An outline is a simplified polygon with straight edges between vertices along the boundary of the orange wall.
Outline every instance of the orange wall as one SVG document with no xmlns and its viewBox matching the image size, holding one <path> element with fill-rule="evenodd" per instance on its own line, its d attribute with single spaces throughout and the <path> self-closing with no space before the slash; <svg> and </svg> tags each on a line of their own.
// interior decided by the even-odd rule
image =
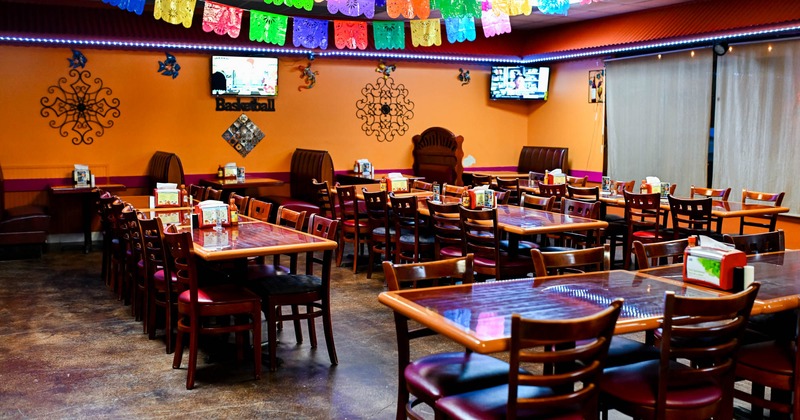
<svg viewBox="0 0 800 420">
<path fill-rule="evenodd" d="M 378 142 L 374 136 L 366 136 L 356 115 L 356 103 L 361 97 L 361 88 L 379 78 L 374 61 L 315 59 L 313 67 L 319 74 L 314 89 L 297 91 L 302 82 L 298 66 L 307 64 L 305 58 L 281 57 L 276 112 L 246 112 L 265 133 L 267 137 L 244 159 L 222 140 L 221 135 L 240 112 L 216 112 L 214 100 L 209 91 L 209 55 L 175 54 L 182 69 L 175 80 L 157 73 L 158 61 L 164 59 L 164 53 L 132 51 L 84 50 L 92 78 L 100 78 L 120 102 L 121 116 L 91 145 L 74 145 L 48 125 L 49 119 L 42 117 L 40 99 L 48 94 L 47 89 L 68 73 L 67 59 L 72 54 L 68 48 L 0 47 L 0 61 L 13 64 L 0 67 L 0 85 L 7 100 L 0 103 L 0 121 L 7 134 L 0 143 L 0 165 L 71 165 L 75 163 L 106 165 L 111 176 L 140 176 L 146 173 L 149 159 L 155 150 L 175 152 L 180 156 L 187 174 L 209 174 L 215 172 L 218 164 L 233 161 L 247 168 L 247 173 L 288 171 L 291 152 L 298 147 L 330 150 L 337 170 L 349 169 L 356 158 L 369 158 L 377 169 L 406 169 L 411 167 L 411 137 L 431 126 L 441 126 L 465 137 L 464 151 L 477 157 L 478 165 L 515 165 L 520 148 L 528 142 L 528 104 L 513 102 L 489 102 L 488 97 L 488 66 L 410 62 L 398 62 L 393 78 L 397 84 L 404 84 L 414 105 L 414 118 L 408 121 L 408 131 L 391 142 Z M 461 66 L 471 70 L 472 83 L 463 87 L 457 78 Z M 6 178 L 15 178 L 13 174 L 6 170 Z"/>
</svg>

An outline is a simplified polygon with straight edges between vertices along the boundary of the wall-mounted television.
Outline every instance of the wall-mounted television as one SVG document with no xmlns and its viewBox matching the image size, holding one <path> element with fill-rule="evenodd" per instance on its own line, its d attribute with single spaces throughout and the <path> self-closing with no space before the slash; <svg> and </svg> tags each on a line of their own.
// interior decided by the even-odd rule
<svg viewBox="0 0 800 420">
<path fill-rule="evenodd" d="M 248 96 L 255 97 L 273 97 L 277 95 L 278 77 L 278 58 L 274 57 L 219 56 L 211 56 L 211 91 L 212 95 Z"/>
<path fill-rule="evenodd" d="M 491 68 L 490 83 L 490 99 L 546 100 L 548 96 L 548 92 L 550 71 L 549 67 L 515 66 L 502 66 L 498 65 Z"/>
</svg>

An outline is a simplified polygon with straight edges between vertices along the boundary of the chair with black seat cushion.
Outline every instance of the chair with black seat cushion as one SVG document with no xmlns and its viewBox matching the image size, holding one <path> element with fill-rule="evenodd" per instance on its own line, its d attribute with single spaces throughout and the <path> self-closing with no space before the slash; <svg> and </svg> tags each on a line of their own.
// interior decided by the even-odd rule
<svg viewBox="0 0 800 420">
<path fill-rule="evenodd" d="M 350 243 L 353 244 L 353 272 L 356 273 L 358 265 L 358 257 L 361 252 L 362 245 L 366 243 L 367 236 L 370 234 L 370 227 L 366 215 L 361 214 L 359 200 L 356 194 L 356 187 L 353 185 L 347 186 L 337 185 L 336 189 L 339 209 L 338 214 L 341 222 L 339 236 L 339 245 L 336 265 L 341 266 L 346 244 Z"/>
<path fill-rule="evenodd" d="M 740 235 L 734 235 L 726 234 L 722 237 L 724 242 L 732 244 L 735 248 L 748 254 L 755 254 L 781 251 L 785 251 L 785 237 L 783 229 L 775 231 Z"/>
<path fill-rule="evenodd" d="M 683 261 L 684 251 L 690 242 L 686 237 L 682 239 L 649 243 L 643 243 L 637 240 L 633 242 L 633 246 L 638 270 L 646 269 L 666 264 L 678 263 Z"/>
<path fill-rule="evenodd" d="M 197 201 L 201 201 L 205 200 L 206 192 L 206 187 L 194 184 L 190 184 L 189 189 L 189 194 L 193 200 Z"/>
<path fill-rule="evenodd" d="M 600 381 L 604 418 L 608 409 L 615 409 L 635 418 L 663 418 L 729 419 L 733 417 L 733 389 L 736 358 L 741 340 L 760 285 L 756 282 L 740 293 L 710 298 L 698 298 L 677 296 L 672 292 L 666 292 L 664 315 L 662 323 L 662 337 L 659 342 L 660 358 L 606 369 Z"/>
<path fill-rule="evenodd" d="M 785 192 L 774 193 L 760 192 L 743 189 L 741 202 L 745 204 L 757 204 L 777 206 L 781 206 Z M 745 226 L 755 227 L 772 231 L 776 230 L 778 214 L 772 214 L 770 215 L 740 217 L 740 229 L 739 234 L 744 234 L 744 230 Z"/>
<path fill-rule="evenodd" d="M 369 250 L 369 261 L 367 271 L 367 278 L 371 278 L 376 255 L 381 263 L 382 260 L 392 261 L 392 245 L 395 239 L 394 237 L 395 233 L 394 227 L 390 223 L 390 213 L 389 208 L 388 195 L 386 191 L 369 192 L 366 188 L 362 188 L 362 192 L 367 212 L 367 220 L 370 227 L 370 233 L 367 238 L 367 242 Z"/>
<path fill-rule="evenodd" d="M 793 338 L 775 339 L 743 345 L 739 352 L 736 368 L 737 380 L 745 380 L 751 382 L 751 393 L 746 392 L 745 388 L 735 388 L 734 397 L 751 404 L 751 417 L 758 419 L 763 418 L 763 409 L 770 409 L 770 418 L 779 418 L 778 413 L 784 414 L 787 419 L 790 414 L 794 420 L 800 418 L 800 335 L 793 331 Z M 798 320 L 798 311 L 786 312 L 787 317 L 791 316 L 796 327 Z M 770 388 L 770 399 L 765 398 L 765 388 Z M 792 324 L 784 321 L 782 327 L 788 329 Z"/>
<path fill-rule="evenodd" d="M 432 230 L 434 235 L 434 255 L 436 259 L 458 258 L 463 256 L 463 240 L 461 230 L 458 203 L 437 203 L 427 199 L 426 203 L 429 210 Z"/>
<path fill-rule="evenodd" d="M 645 194 L 630 193 L 624 190 L 623 194 L 625 201 L 626 243 L 623 254 L 624 260 L 624 268 L 629 270 L 630 266 L 632 249 L 632 241 L 637 240 L 643 243 L 660 242 L 667 239 L 664 235 L 662 229 L 662 213 L 659 193 Z"/>
<path fill-rule="evenodd" d="M 624 215 L 606 211 L 602 217 L 609 225 L 605 231 L 605 236 L 611 247 L 610 254 L 612 267 L 616 266 L 616 251 L 617 247 L 622 246 L 623 250 L 627 241 L 627 226 L 625 222 Z M 624 191 L 633 192 L 636 180 L 630 181 L 613 181 L 610 189 L 612 194 L 622 196 Z M 603 211 L 601 208 L 601 215 Z"/>
<path fill-rule="evenodd" d="M 395 232 L 395 254 L 394 259 L 395 263 L 410 262 L 416 262 L 435 259 L 433 255 L 435 240 L 430 228 L 420 217 L 418 210 L 418 198 L 414 196 L 399 196 L 391 192 L 389 196 Z"/>
<path fill-rule="evenodd" d="M 234 192 L 229 195 L 229 199 L 232 198 L 240 213 L 245 214 L 249 211 L 248 204 L 249 206 L 250 196 L 243 196 Z"/>
<path fill-rule="evenodd" d="M 217 201 L 221 200 L 222 196 L 222 190 L 219 190 L 209 187 L 206 188 L 205 200 L 217 200 Z"/>
<path fill-rule="evenodd" d="M 225 334 L 236 333 L 236 342 L 239 347 L 238 355 L 241 359 L 244 354 L 244 348 L 250 344 L 248 332 L 252 332 L 252 339 L 254 374 L 255 379 L 260 379 L 261 373 L 261 300 L 259 296 L 242 287 L 230 283 L 208 286 L 198 285 L 198 272 L 194 252 L 191 232 L 174 233 L 168 231 L 164 232 L 164 245 L 169 251 L 169 270 L 174 270 L 177 281 L 185 289 L 177 296 L 177 310 L 178 314 L 176 347 L 173 359 L 173 369 L 180 369 L 185 343 L 185 335 L 189 336 L 189 356 L 186 389 L 194 388 L 200 334 Z M 208 322 L 219 317 L 226 317 L 232 321 L 226 323 Z M 164 278 L 170 278 L 171 273 Z"/>
<path fill-rule="evenodd" d="M 712 237 L 719 240 L 723 239 L 712 230 L 712 198 L 688 199 L 679 198 L 669 195 L 668 198 L 670 209 L 670 215 L 672 223 L 672 230 L 674 239 L 688 238 L 690 236 L 702 235 Z"/>
<path fill-rule="evenodd" d="M 690 191 L 690 198 L 702 197 L 706 197 L 722 201 L 728 201 L 729 196 L 731 191 L 731 187 L 725 188 L 718 188 L 720 189 L 713 188 L 699 187 L 691 184 Z M 712 216 L 714 222 L 715 228 L 714 230 L 721 235 L 723 218 Z"/>
<path fill-rule="evenodd" d="M 569 176 L 569 174 L 566 178 L 566 182 L 567 186 L 584 187 L 586 187 L 586 185 L 588 181 L 588 176 L 579 177 L 573 176 Z"/>
<path fill-rule="evenodd" d="M 474 254 L 474 260 L 475 271 L 479 274 L 500 279 L 517 278 L 526 277 L 528 273 L 534 272 L 529 250 L 509 250 L 508 246 L 502 247 L 501 242 L 501 232 L 498 221 L 496 208 L 486 209 L 469 209 L 459 205 L 459 210 L 465 254 L 470 253 Z"/>
<path fill-rule="evenodd" d="M 491 185 L 492 181 L 492 179 L 491 175 L 472 174 L 472 181 L 471 185 L 474 187 L 489 185 Z"/>
<path fill-rule="evenodd" d="M 270 371 L 277 369 L 277 335 L 278 325 L 285 321 L 294 321 L 296 339 L 299 344 L 303 341 L 300 326 L 300 320 L 307 320 L 311 347 L 316 348 L 317 344 L 315 324 L 316 318 L 322 318 L 324 334 L 329 357 L 332 365 L 338 364 L 333 335 L 330 301 L 330 278 L 332 251 L 325 251 L 321 260 L 315 258 L 313 252 L 306 253 L 305 274 L 270 275 L 251 282 L 251 289 L 260 296 L 267 319 Z M 336 237 L 339 221 L 327 218 L 313 213 L 308 222 L 308 233 L 313 235 L 332 240 Z M 320 275 L 314 275 L 314 263 L 320 263 L 322 267 Z M 284 313 L 280 308 L 287 305 L 292 305 L 291 315 Z M 306 308 L 305 312 L 298 311 L 301 306 Z"/>
<path fill-rule="evenodd" d="M 267 202 L 253 198 L 249 201 L 247 213 L 247 216 L 264 222 L 268 222 L 271 212 L 272 203 Z"/>
<path fill-rule="evenodd" d="M 566 184 L 545 184 L 540 181 L 537 181 L 537 187 L 539 191 L 538 195 L 546 197 L 552 196 L 555 197 L 555 202 L 553 206 L 553 211 L 560 211 L 561 207 L 561 202 L 563 198 L 567 197 L 567 193 Z"/>
<path fill-rule="evenodd" d="M 437 399 L 448 396 L 504 383 L 508 380 L 508 364 L 494 357 L 468 352 L 451 352 L 431 354 L 411 361 L 411 340 L 437 334 L 427 326 L 411 328 L 407 318 L 396 312 L 394 312 L 398 350 L 398 391 L 396 419 L 404 419 L 408 417 L 417 419 L 424 418 L 414 408 L 422 403 L 434 408 Z M 405 264 L 394 264 L 384 261 L 383 266 L 388 291 L 394 291 L 410 287 L 417 288 L 455 283 L 459 281 L 464 284 L 473 283 L 473 255 L 428 262 Z"/>
<path fill-rule="evenodd" d="M 622 299 L 617 299 L 607 308 L 587 317 L 565 320 L 524 319 L 518 314 L 512 315 L 508 383 L 442 398 L 436 402 L 436 409 L 443 418 L 454 419 L 574 419 L 596 419 L 598 415 L 599 380 L 602 376 L 605 361 L 615 326 L 623 305 Z M 556 365 L 555 372 L 547 367 Z"/>
<path fill-rule="evenodd" d="M 563 198 L 561 211 L 565 216 L 576 217 L 580 217 L 597 220 L 600 218 L 600 211 L 601 203 L 598 201 L 586 201 Z M 579 232 L 581 231 L 574 231 L 566 232 L 561 235 L 561 239 L 570 247 L 575 248 L 581 248 L 599 245 L 602 234 L 601 229 Z"/>
<path fill-rule="evenodd" d="M 498 190 L 508 192 L 509 196 L 509 201 L 514 202 L 518 202 L 520 198 L 520 195 L 518 187 L 518 178 L 504 178 L 499 176 L 495 178 L 495 182 Z"/>
<path fill-rule="evenodd" d="M 298 257 L 296 253 L 290 253 L 286 254 L 274 254 L 272 258 L 272 264 L 265 264 L 265 258 L 257 257 L 253 257 L 247 267 L 247 278 L 250 280 L 258 279 L 267 276 L 283 273 L 296 273 L 297 267 Z M 295 230 L 302 231 L 306 218 L 306 211 L 297 211 L 281 206 L 280 206 L 277 212 L 275 224 L 287 227 Z M 282 255 L 289 256 L 289 265 L 285 266 L 281 264 L 281 259 Z"/>
<path fill-rule="evenodd" d="M 555 203 L 556 197 L 550 196 L 545 197 L 522 192 L 520 199 L 520 206 L 540 210 L 548 211 L 552 211 Z"/>
</svg>

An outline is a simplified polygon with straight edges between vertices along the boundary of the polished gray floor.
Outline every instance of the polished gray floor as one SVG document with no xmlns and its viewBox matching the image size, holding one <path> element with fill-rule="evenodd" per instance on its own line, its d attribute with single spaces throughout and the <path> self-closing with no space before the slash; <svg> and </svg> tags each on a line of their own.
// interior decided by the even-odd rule
<svg viewBox="0 0 800 420">
<path fill-rule="evenodd" d="M 190 391 L 185 390 L 186 356 L 182 370 L 173 370 L 162 339 L 150 340 L 130 314 L 130 307 L 122 304 L 100 279 L 100 251 L 84 254 L 77 250 L 52 249 L 41 258 L 0 262 L 0 418 L 162 418 L 167 417 L 321 419 L 389 419 L 394 417 L 396 393 L 396 355 L 394 326 L 391 311 L 378 302 L 377 295 L 385 290 L 381 271 L 368 280 L 363 269 L 354 275 L 350 266 L 334 269 L 332 294 L 334 329 L 339 365 L 331 367 L 319 327 L 319 348 L 313 350 L 307 342 L 297 345 L 290 325 L 281 333 L 278 354 L 282 362 L 276 372 L 270 372 L 265 365 L 262 380 L 253 380 L 251 363 L 237 364 L 232 349 L 225 342 L 205 341 L 197 375 L 196 388 Z M 424 338 L 414 349 L 412 356 L 459 348 L 444 337 Z"/>
</svg>

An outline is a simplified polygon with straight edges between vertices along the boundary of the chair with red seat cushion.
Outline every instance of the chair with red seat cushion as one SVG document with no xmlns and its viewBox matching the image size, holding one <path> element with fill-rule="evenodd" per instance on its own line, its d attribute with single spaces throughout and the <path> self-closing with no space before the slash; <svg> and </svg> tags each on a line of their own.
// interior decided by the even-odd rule
<svg viewBox="0 0 800 420">
<path fill-rule="evenodd" d="M 226 334 L 235 333 L 239 350 L 236 354 L 241 358 L 244 353 L 243 348 L 250 344 L 248 332 L 252 331 L 252 340 L 254 371 L 254 379 L 260 379 L 261 373 L 261 298 L 249 290 L 234 284 L 225 284 L 202 286 L 198 284 L 198 275 L 191 232 L 174 233 L 167 231 L 164 235 L 164 245 L 169 251 L 169 261 L 166 266 L 173 270 L 178 282 L 185 289 L 177 297 L 178 314 L 176 347 L 173 359 L 173 369 L 180 368 L 185 342 L 185 335 L 189 336 L 189 356 L 186 389 L 194 388 L 200 334 Z M 230 319 L 229 323 L 216 322 L 210 323 L 210 319 L 224 317 Z"/>
<path fill-rule="evenodd" d="M 439 398 L 504 383 L 508 380 L 508 363 L 490 356 L 465 352 L 451 352 L 431 354 L 411 361 L 411 341 L 423 337 L 435 335 L 434 331 L 427 327 L 410 328 L 408 319 L 398 313 L 394 313 L 398 348 L 398 393 L 396 419 L 422 418 L 420 413 L 415 410 L 416 406 L 423 403 L 433 408 Z M 403 264 L 382 263 L 388 290 L 393 291 L 411 287 L 417 288 L 454 283 L 460 281 L 464 284 L 473 283 L 473 255 L 469 254 L 464 257 L 417 263 Z"/>
<path fill-rule="evenodd" d="M 338 185 L 336 189 L 339 209 L 338 214 L 340 218 L 339 246 L 336 265 L 340 266 L 342 262 L 345 247 L 347 243 L 353 244 L 353 272 L 356 273 L 358 265 L 358 256 L 361 252 L 362 245 L 366 243 L 366 239 L 370 232 L 370 227 L 366 215 L 362 214 L 360 210 L 360 201 L 356 194 L 356 188 L 354 185 L 346 186 Z"/>
<path fill-rule="evenodd" d="M 174 350 L 174 336 L 177 319 L 177 296 L 181 289 L 173 270 L 165 269 L 164 265 L 168 258 L 164 247 L 163 236 L 164 229 L 162 220 L 158 217 L 140 220 L 141 234 L 144 249 L 145 275 L 145 283 L 146 287 L 145 296 L 145 315 L 146 331 L 150 340 L 155 339 L 157 329 L 164 329 L 166 353 L 171 354 Z M 163 319 L 163 324 L 157 324 L 157 319 Z M 165 275 L 169 275 L 169 281 L 165 281 Z M 159 317 L 159 311 L 163 312 L 163 318 Z"/>
<path fill-rule="evenodd" d="M 673 239 L 687 238 L 690 236 L 702 235 L 712 237 L 721 241 L 722 237 L 712 230 L 712 198 L 685 199 L 676 197 L 669 195 L 668 198 L 670 209 L 670 215 L 672 223 Z"/>
<path fill-rule="evenodd" d="M 732 418 L 734 373 L 737 353 L 759 286 L 756 282 L 740 293 L 712 298 L 696 298 L 679 296 L 667 291 L 662 328 L 662 338 L 659 343 L 660 359 L 639 362 L 606 369 L 600 381 L 601 397 L 604 412 L 608 409 L 615 409 L 635 418 Z"/>
<path fill-rule="evenodd" d="M 631 261 L 632 243 L 635 239 L 643 243 L 658 242 L 668 239 L 662 234 L 662 217 L 663 213 L 661 209 L 660 193 L 644 194 L 639 194 L 623 191 L 623 195 L 625 200 L 625 219 L 627 230 L 626 237 L 626 241 L 623 254 L 624 259 L 624 268 L 629 270 Z"/>
<path fill-rule="evenodd" d="M 314 252 L 305 253 L 305 274 L 296 274 L 272 275 L 250 281 L 248 285 L 261 299 L 267 319 L 270 370 L 274 371 L 277 367 L 277 327 L 285 321 L 294 321 L 296 341 L 302 344 L 301 320 L 307 320 L 311 347 L 316 349 L 317 345 L 315 323 L 316 318 L 322 318 L 325 338 L 329 357 L 332 365 L 338 364 L 333 335 L 330 302 L 330 278 L 332 251 L 325 251 L 322 259 L 314 258 Z M 313 235 L 332 240 L 336 237 L 339 221 L 314 214 L 308 220 L 308 233 Z M 320 276 L 314 275 L 313 263 L 321 263 L 322 269 Z M 285 314 L 279 309 L 285 305 L 292 305 L 291 314 Z M 306 307 L 305 313 L 298 310 L 300 306 Z"/>
<path fill-rule="evenodd" d="M 593 315 L 581 318 L 565 320 L 544 320 L 524 319 L 518 314 L 513 315 L 511 321 L 511 341 L 509 355 L 508 383 L 442 398 L 436 402 L 436 409 L 444 418 L 457 419 L 512 419 L 516 418 L 547 419 L 596 419 L 598 415 L 598 380 L 601 376 L 616 322 L 622 307 L 622 299 L 612 301 L 609 307 Z"/>
<path fill-rule="evenodd" d="M 753 418 L 762 418 L 764 408 L 770 409 L 770 417 L 777 417 L 776 413 L 791 414 L 794 419 L 800 418 L 800 356 L 800 339 L 796 333 L 793 340 L 775 340 L 744 345 L 739 352 L 736 368 L 737 380 L 746 380 L 751 382 L 751 392 L 748 393 L 741 389 L 735 389 L 734 393 L 735 397 L 751 404 Z M 770 400 L 764 397 L 764 387 L 770 388 L 771 394 Z M 797 311 L 794 315 L 796 324 Z"/>
<path fill-rule="evenodd" d="M 533 272 L 533 266 L 529 251 L 523 253 L 519 250 L 504 250 L 501 244 L 501 232 L 498 222 L 496 208 L 488 209 L 469 209 L 459 205 L 462 234 L 465 249 L 465 253 L 471 253 L 475 255 L 474 263 L 476 272 L 486 276 L 492 276 L 498 279 L 502 279 L 526 277 L 528 273 Z"/>
<path fill-rule="evenodd" d="M 426 203 L 429 210 L 431 225 L 434 236 L 434 255 L 436 259 L 442 259 L 463 257 L 463 240 L 461 230 L 458 203 L 437 203 L 427 199 Z"/>
</svg>

